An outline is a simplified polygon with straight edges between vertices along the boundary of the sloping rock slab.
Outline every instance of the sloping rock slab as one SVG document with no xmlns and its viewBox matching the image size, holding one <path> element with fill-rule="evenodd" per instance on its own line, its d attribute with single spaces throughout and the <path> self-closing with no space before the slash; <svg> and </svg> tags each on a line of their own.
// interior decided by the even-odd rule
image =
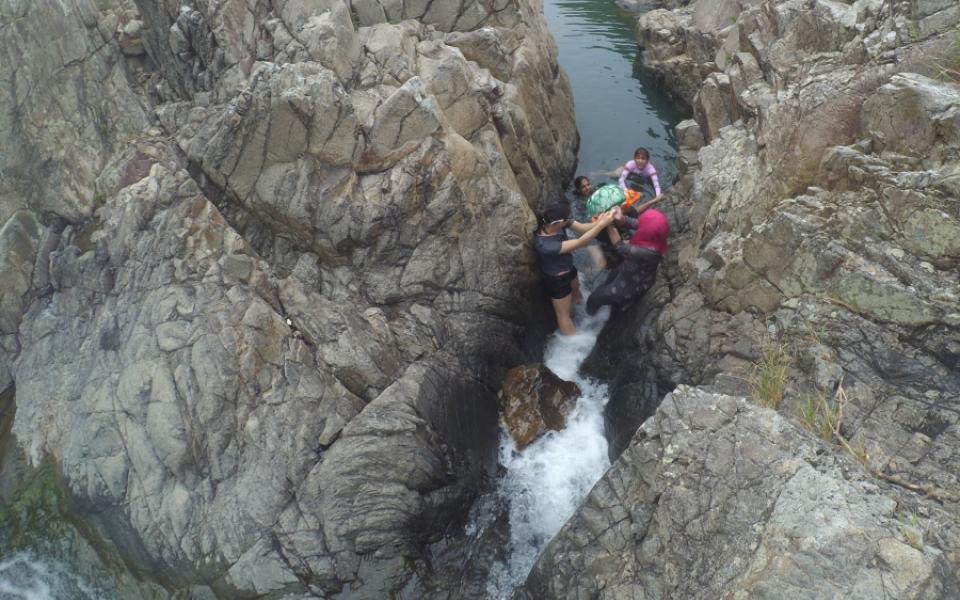
<svg viewBox="0 0 960 600">
<path fill-rule="evenodd" d="M 923 599 L 951 598 L 960 587 L 957 574 L 957 523 L 916 496 L 867 478 L 855 463 L 826 451 L 826 447 L 772 411 L 754 406 L 745 400 L 681 386 L 665 398 L 656 415 L 641 427 L 629 448 L 592 491 L 581 508 L 547 547 L 518 596 L 530 598 L 642 598 L 646 600 L 676 598 L 789 598 Z"/>
</svg>

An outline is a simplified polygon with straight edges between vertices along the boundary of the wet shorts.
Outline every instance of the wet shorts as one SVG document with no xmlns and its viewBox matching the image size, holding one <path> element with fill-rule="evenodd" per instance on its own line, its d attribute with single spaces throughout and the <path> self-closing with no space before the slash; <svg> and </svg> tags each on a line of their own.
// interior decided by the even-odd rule
<svg viewBox="0 0 960 600">
<path fill-rule="evenodd" d="M 555 276 L 544 274 L 543 279 L 544 288 L 551 299 L 563 299 L 572 293 L 572 289 L 571 282 L 576 279 L 578 274 L 575 268 L 562 275 Z"/>
</svg>

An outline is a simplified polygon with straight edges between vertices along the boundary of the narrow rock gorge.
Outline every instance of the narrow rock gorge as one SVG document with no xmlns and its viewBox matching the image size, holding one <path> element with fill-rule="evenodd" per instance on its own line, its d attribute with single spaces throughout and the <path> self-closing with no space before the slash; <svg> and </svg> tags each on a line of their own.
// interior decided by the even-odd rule
<svg viewBox="0 0 960 600">
<path fill-rule="evenodd" d="M 20 475 L 52 468 L 48 485 L 62 491 L 67 518 L 84 524 L 83 534 L 135 577 L 128 597 L 184 598 L 385 597 L 400 590 L 417 597 L 451 583 L 428 562 L 429 548 L 460 520 L 497 458 L 497 391 L 506 369 L 532 357 L 523 335 L 537 299 L 534 256 L 528 244 L 535 208 L 572 175 L 577 143 L 570 90 L 538 2 L 470 0 L 453 3 L 328 0 L 76 0 L 14 0 L 0 5 L 0 389 L 16 390 L 12 432 L 21 455 L 5 458 Z"/>
<path fill-rule="evenodd" d="M 464 525 L 498 473 L 498 393 L 510 368 L 539 363 L 549 329 L 530 242 L 535 209 L 559 195 L 575 171 L 578 143 L 571 88 L 538 0 L 5 0 L 0 8 L 0 558 L 29 549 L 62 559 L 109 597 L 193 600 L 248 598 L 489 598 L 489 564 L 503 561 L 510 529 L 504 506 L 478 542 Z M 692 116 L 675 127 L 679 173 L 661 204 L 674 232 L 655 287 L 635 304 L 612 312 L 586 362 L 543 389 L 532 372 L 514 382 L 519 396 L 542 392 L 534 410 L 504 395 L 528 444 L 568 419 L 576 388 L 590 401 L 597 431 L 603 401 L 611 467 L 539 557 L 515 598 L 678 599 L 751 598 L 952 599 L 960 589 L 960 8 L 955 0 L 620 0 L 636 13 L 640 68 Z M 581 452 L 605 457 L 600 433 Z"/>
</svg>

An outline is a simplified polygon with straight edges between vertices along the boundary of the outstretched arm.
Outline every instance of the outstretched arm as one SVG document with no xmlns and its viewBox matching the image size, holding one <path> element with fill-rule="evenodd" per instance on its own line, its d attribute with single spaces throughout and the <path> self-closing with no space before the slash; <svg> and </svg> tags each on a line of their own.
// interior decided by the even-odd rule
<svg viewBox="0 0 960 600">
<path fill-rule="evenodd" d="M 569 228 L 574 230 L 578 235 L 582 235 L 586 233 L 593 227 L 594 223 L 583 223 L 575 221 L 569 225 Z"/>
<path fill-rule="evenodd" d="M 607 229 L 608 235 L 612 244 L 615 245 L 619 244 L 621 241 L 621 237 L 617 228 L 611 225 Z"/>
<path fill-rule="evenodd" d="M 635 263 L 655 265 L 659 264 L 661 257 L 657 251 L 648 248 L 636 246 L 625 241 L 616 246 L 617 251 L 625 259 Z"/>
<path fill-rule="evenodd" d="M 564 254 L 569 253 L 584 246 L 594 239 L 603 230 L 612 223 L 612 217 L 609 213 L 605 213 L 590 229 L 577 239 L 573 240 L 567 240 L 562 242 L 559 254 Z"/>
<path fill-rule="evenodd" d="M 624 167 L 620 175 L 619 180 L 619 187 L 624 190 L 626 189 L 626 178 L 634 169 L 631 165 L 631 160 Z"/>
<path fill-rule="evenodd" d="M 636 211 L 638 215 L 642 213 L 646 210 L 650 208 L 662 200 L 662 195 L 658 195 L 651 200 L 644 203 L 636 206 Z"/>
</svg>

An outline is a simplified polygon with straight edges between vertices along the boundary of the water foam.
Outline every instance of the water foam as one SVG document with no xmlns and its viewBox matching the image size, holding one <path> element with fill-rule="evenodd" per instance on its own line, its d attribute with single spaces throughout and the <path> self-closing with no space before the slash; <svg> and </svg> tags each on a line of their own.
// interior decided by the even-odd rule
<svg viewBox="0 0 960 600">
<path fill-rule="evenodd" d="M 608 399 L 607 385 L 581 376 L 577 371 L 595 344 L 597 336 L 607 318 L 608 311 L 604 308 L 596 316 L 582 318 L 577 335 L 566 337 L 555 335 L 548 341 L 545 352 L 545 364 L 561 378 L 576 382 L 583 392 L 563 431 L 546 433 L 521 452 L 517 451 L 512 439 L 505 431 L 501 431 L 500 462 L 507 470 L 498 485 L 497 493 L 509 507 L 510 538 L 507 563 L 494 565 L 488 581 L 488 593 L 494 598 L 510 598 L 514 588 L 522 583 L 541 551 L 572 515 L 588 492 L 609 466 L 606 440 L 604 436 L 603 409 Z"/>
<path fill-rule="evenodd" d="M 0 560 L 0 600 L 62 600 L 68 598 L 72 600 L 99 600 L 103 596 L 78 577 L 56 563 L 39 559 L 30 554 L 21 552 Z"/>
</svg>

